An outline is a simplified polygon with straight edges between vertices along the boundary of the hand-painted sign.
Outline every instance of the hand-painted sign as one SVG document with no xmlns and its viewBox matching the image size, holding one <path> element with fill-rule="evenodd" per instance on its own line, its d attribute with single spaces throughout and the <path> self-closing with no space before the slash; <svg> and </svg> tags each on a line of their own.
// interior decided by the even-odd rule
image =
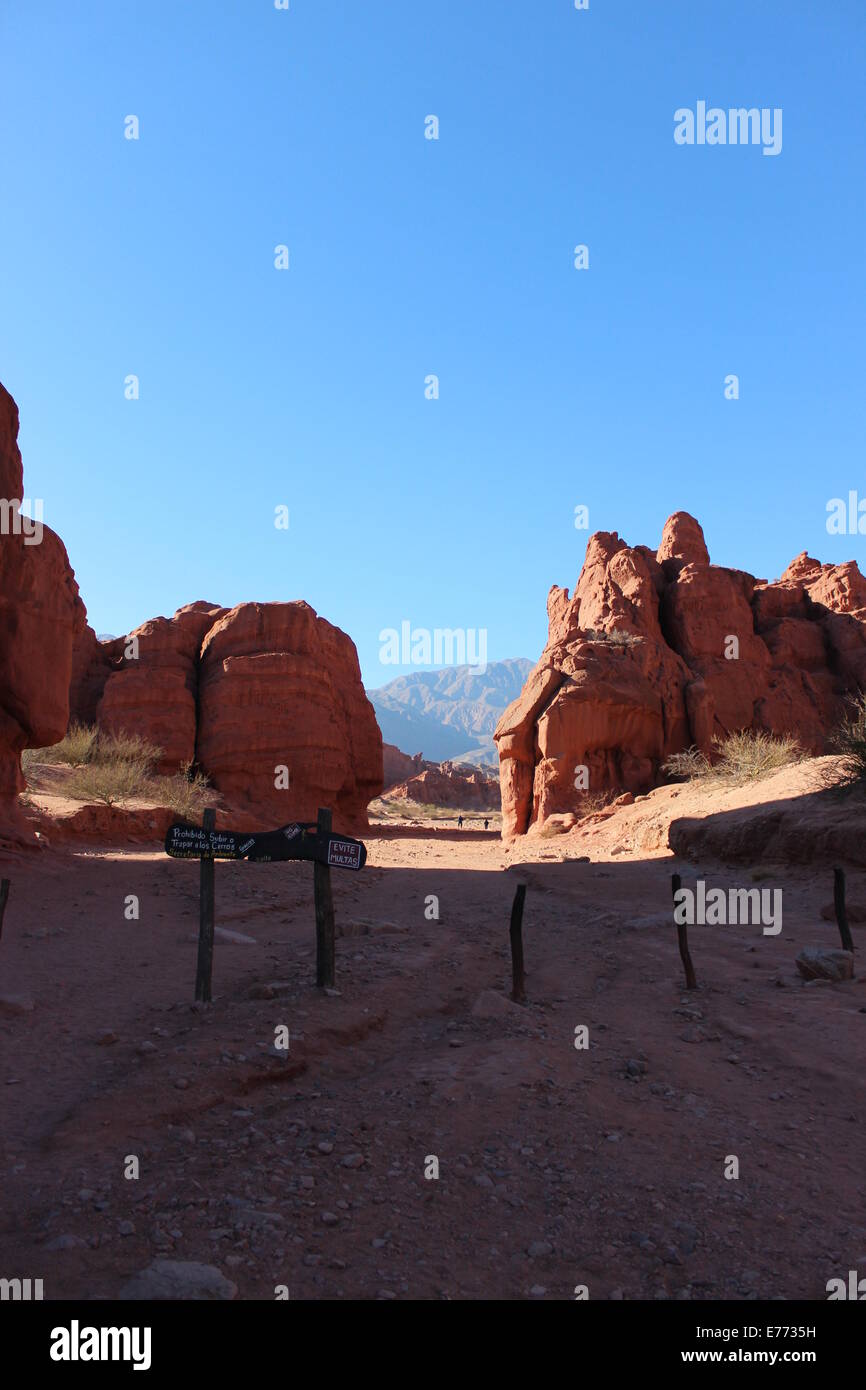
<svg viewBox="0 0 866 1390">
<path fill-rule="evenodd" d="M 262 832 L 208 831 L 194 825 L 175 823 L 167 831 L 164 851 L 173 858 L 198 858 L 247 859 L 252 862 L 274 862 L 296 859 L 311 860 L 332 866 L 359 871 L 366 863 L 366 846 L 352 837 L 319 834 L 317 824 L 312 823 L 292 823 L 273 831 Z"/>
</svg>

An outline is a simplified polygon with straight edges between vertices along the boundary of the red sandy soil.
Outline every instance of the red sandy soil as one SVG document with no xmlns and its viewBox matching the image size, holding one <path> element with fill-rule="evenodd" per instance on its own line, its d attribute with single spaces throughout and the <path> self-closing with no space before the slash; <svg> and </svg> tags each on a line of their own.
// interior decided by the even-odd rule
<svg viewBox="0 0 866 1390">
<path fill-rule="evenodd" d="M 672 817 L 734 817 L 752 802 L 798 813 L 815 768 L 807 764 L 745 791 L 667 788 L 571 834 L 502 843 L 496 834 L 437 827 L 373 827 L 362 874 L 334 873 L 339 994 L 328 997 L 315 988 L 311 865 L 217 863 L 217 924 L 255 942 L 216 941 L 213 1005 L 194 1006 L 198 866 L 152 850 L 59 846 L 3 859 L 12 887 L 0 949 L 0 996 L 24 996 L 24 1012 L 0 1005 L 3 1200 L 0 1221 L 0 1277 L 43 1278 L 46 1298 L 110 1298 L 156 1257 L 218 1266 L 245 1299 L 272 1299 L 279 1284 L 295 1299 L 571 1299 L 583 1284 L 592 1299 L 825 1298 L 828 1279 L 866 1272 L 866 1171 L 862 1123 L 866 976 L 843 984 L 801 982 L 793 958 L 807 944 L 839 945 L 835 925 L 820 916 L 833 891 L 830 863 L 678 861 L 665 844 Z M 670 872 L 721 886 L 784 888 L 783 932 L 764 937 L 759 926 L 693 927 L 689 936 L 700 988 L 685 991 L 670 910 Z M 528 882 L 524 928 L 528 1005 L 509 1003 L 508 921 L 516 880 Z M 865 872 L 848 864 L 849 899 L 866 900 Z M 274 1054 L 274 1027 L 289 1026 L 289 1057 Z M 140 921 L 124 919 L 126 895 L 139 895 Z M 123 1178 L 126 1155 L 139 1156 L 140 1179 Z M 575 1027 L 589 1026 L 590 1050 L 574 1048 Z M 439 896 L 440 921 L 424 918 L 428 894 Z M 739 1180 L 724 1178 L 727 1155 L 739 1157 Z M 438 1156 L 440 1178 L 424 1179 L 427 1156 Z M 483 994 L 493 1017 L 471 1012 Z"/>
</svg>

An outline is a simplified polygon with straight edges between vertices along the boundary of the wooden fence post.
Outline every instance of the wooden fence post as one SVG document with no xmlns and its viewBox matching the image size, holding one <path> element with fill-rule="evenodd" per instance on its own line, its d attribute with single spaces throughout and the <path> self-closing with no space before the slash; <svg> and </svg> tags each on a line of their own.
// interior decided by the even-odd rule
<svg viewBox="0 0 866 1390">
<path fill-rule="evenodd" d="M 688 946 L 686 923 L 676 923 L 680 956 L 684 967 L 687 989 L 697 989 L 697 983 L 695 973 Z M 672 892 L 676 911 L 676 895 L 682 885 L 681 876 L 675 872 L 672 876 Z"/>
<path fill-rule="evenodd" d="M 512 963 L 512 979 L 513 985 L 511 999 L 516 1003 L 525 1003 L 525 979 L 522 934 L 522 923 L 526 891 L 526 885 L 522 883 L 517 885 L 511 913 L 510 928 L 510 940 Z"/>
<path fill-rule="evenodd" d="M 843 870 L 838 867 L 834 869 L 834 906 L 836 919 L 843 948 L 853 954 L 854 947 L 847 916 L 845 900 L 845 875 Z"/>
<path fill-rule="evenodd" d="M 316 860 L 314 864 L 314 887 L 316 930 L 316 985 L 321 988 L 335 988 L 335 922 L 330 871 L 330 867 Z M 320 840 L 326 844 L 332 830 L 332 813 L 330 809 L 318 808 L 317 833 Z"/>
<path fill-rule="evenodd" d="M 10 879 L 3 878 L 0 882 L 0 938 L 2 938 L 3 921 L 10 888 Z"/>
<path fill-rule="evenodd" d="M 215 868 L 213 855 L 203 853 L 200 860 L 200 919 L 195 997 L 197 1001 L 211 1002 L 214 934 Z M 202 828 L 208 835 L 215 827 L 216 810 L 207 807 L 203 814 Z"/>
</svg>

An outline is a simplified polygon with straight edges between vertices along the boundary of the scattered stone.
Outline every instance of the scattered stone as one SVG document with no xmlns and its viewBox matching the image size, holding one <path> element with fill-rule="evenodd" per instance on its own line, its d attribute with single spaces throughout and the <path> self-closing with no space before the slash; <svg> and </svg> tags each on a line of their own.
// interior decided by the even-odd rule
<svg viewBox="0 0 866 1390">
<path fill-rule="evenodd" d="M 122 1300 L 160 1301 L 173 1300 L 214 1301 L 235 1299 L 238 1287 L 226 1278 L 215 1266 L 194 1262 L 155 1260 L 145 1269 L 134 1275 L 120 1291 L 118 1298 Z"/>
<path fill-rule="evenodd" d="M 526 1254 L 531 1258 L 540 1258 L 552 1254 L 553 1250 L 553 1246 L 548 1242 L 544 1241 L 534 1241 L 528 1246 Z"/>
<path fill-rule="evenodd" d="M 86 1243 L 85 1240 L 72 1234 L 65 1234 L 56 1237 L 45 1245 L 44 1249 L 49 1252 L 55 1252 L 85 1247 Z"/>
<path fill-rule="evenodd" d="M 32 1012 L 34 1008 L 34 1001 L 25 995 L 5 994 L 0 996 L 0 1014 L 17 1015 Z"/>
<path fill-rule="evenodd" d="M 363 1155 L 359 1153 L 353 1153 L 345 1156 L 341 1161 L 341 1166 L 352 1169 L 356 1169 L 362 1167 L 366 1161 Z"/>
<path fill-rule="evenodd" d="M 801 976 L 807 980 L 822 979 L 832 981 L 845 981 L 853 978 L 853 953 L 840 949 L 832 949 L 818 946 L 804 948 L 796 958 L 796 966 Z"/>
<path fill-rule="evenodd" d="M 471 1013 L 473 1017 L 485 1019 L 518 1019 L 522 1022 L 525 1016 L 524 1011 L 521 1007 L 493 989 L 489 989 L 482 992 L 477 998 L 472 1006 Z"/>
</svg>

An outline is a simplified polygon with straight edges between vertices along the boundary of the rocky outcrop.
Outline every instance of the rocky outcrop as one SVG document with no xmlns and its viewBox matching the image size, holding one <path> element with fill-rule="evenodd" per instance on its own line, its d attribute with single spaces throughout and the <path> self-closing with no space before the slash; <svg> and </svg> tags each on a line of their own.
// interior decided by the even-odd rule
<svg viewBox="0 0 866 1390">
<path fill-rule="evenodd" d="M 403 782 L 416 775 L 429 765 L 423 759 L 421 754 L 409 755 L 404 753 L 394 745 L 387 743 L 383 743 L 383 764 L 384 788 L 385 793 L 391 788 Z"/>
<path fill-rule="evenodd" d="M 196 757 L 219 790 L 272 816 L 277 824 L 294 818 L 315 819 L 318 806 L 331 806 L 337 826 L 365 826 L 367 803 L 382 791 L 382 738 L 371 706 L 364 693 L 355 645 L 347 635 L 317 615 L 306 602 L 240 604 L 209 627 L 201 649 Z"/>
<path fill-rule="evenodd" d="M 404 799 L 424 805 L 444 806 L 462 810 L 498 810 L 501 799 L 498 779 L 471 765 L 445 762 L 438 765 L 429 765 L 415 775 L 390 790 L 389 797 L 397 800 Z"/>
<path fill-rule="evenodd" d="M 294 819 L 315 819 L 319 805 L 331 807 L 337 828 L 365 827 L 367 803 L 381 792 L 383 781 L 382 742 L 373 709 L 363 692 L 356 650 L 350 638 L 303 602 L 243 604 L 229 610 L 201 600 L 178 610 L 171 619 L 158 617 L 96 651 L 86 634 L 83 639 L 75 717 L 86 718 L 84 700 L 92 703 L 100 730 L 135 732 L 162 750 L 160 770 L 168 774 L 195 762 L 231 804 L 275 825 Z"/>
<path fill-rule="evenodd" d="M 23 748 L 46 745 L 59 741 L 67 731 L 73 645 L 86 628 L 86 614 L 64 546 L 55 533 L 46 526 L 25 527 L 17 511 L 24 494 L 22 461 L 18 445 L 18 409 L 13 399 L 0 384 L 0 836 L 22 835 L 16 796 L 24 787 L 19 758 Z"/>
<path fill-rule="evenodd" d="M 179 609 L 171 620 L 161 617 L 150 620 L 111 646 L 121 646 L 121 654 L 107 680 L 95 714 L 101 729 L 111 732 L 122 730 L 134 731 L 162 750 L 159 771 L 173 774 L 196 758 L 199 659 L 202 643 L 210 628 L 227 610 L 201 601 Z"/>
<path fill-rule="evenodd" d="M 693 744 L 710 756 L 715 736 L 745 728 L 793 733 L 810 752 L 823 753 L 827 734 L 843 715 L 845 693 L 866 684 L 866 581 L 855 564 L 823 565 L 801 554 L 775 584 L 769 584 L 743 572 L 712 565 L 697 520 L 680 511 L 666 522 L 658 551 L 628 546 L 614 533 L 597 533 L 589 539 L 584 565 L 572 598 L 566 589 L 552 587 L 548 601 L 549 633 L 547 646 L 518 699 L 506 710 L 497 727 L 504 835 L 523 833 L 549 816 L 577 810 L 586 791 L 645 791 L 660 781 L 664 758 Z"/>
</svg>

